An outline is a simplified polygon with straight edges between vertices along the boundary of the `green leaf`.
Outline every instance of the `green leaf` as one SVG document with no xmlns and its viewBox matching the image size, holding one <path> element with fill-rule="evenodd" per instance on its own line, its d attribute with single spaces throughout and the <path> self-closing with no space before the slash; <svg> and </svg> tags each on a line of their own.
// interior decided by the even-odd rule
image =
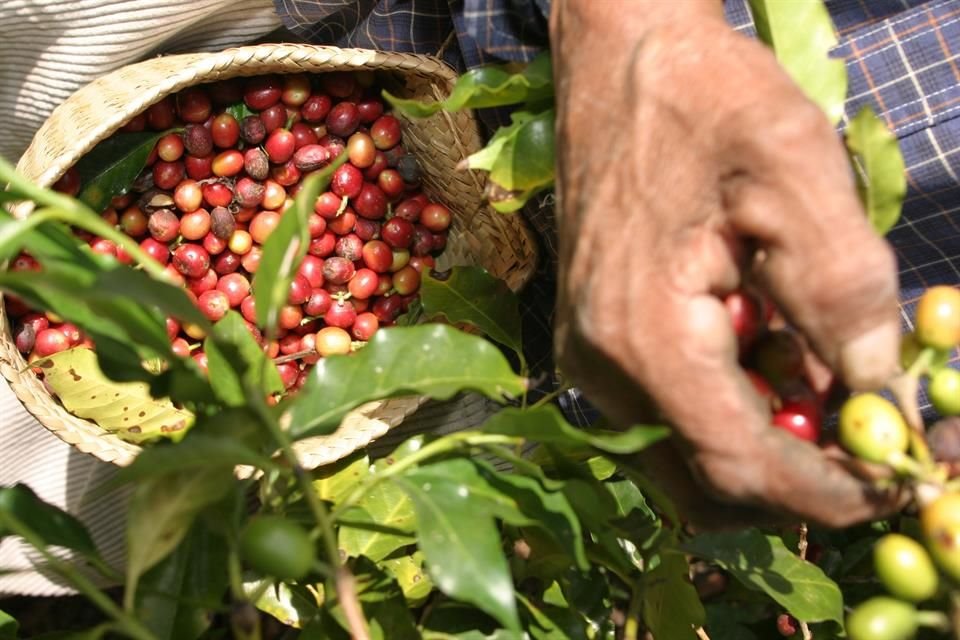
<svg viewBox="0 0 960 640">
<path fill-rule="evenodd" d="M 313 206 L 317 198 L 329 185 L 333 172 L 348 159 L 345 151 L 325 168 L 306 177 L 292 207 L 285 212 L 277 226 L 263 245 L 263 254 L 252 284 L 253 294 L 256 300 L 257 324 L 265 329 L 267 336 L 275 336 L 279 311 L 286 304 L 290 285 L 307 250 L 310 241 L 308 218 L 313 212 Z"/>
<path fill-rule="evenodd" d="M 573 448 L 589 446 L 607 453 L 624 454 L 637 452 L 667 437 L 671 433 L 667 427 L 657 426 L 635 426 L 623 432 L 579 429 L 566 421 L 557 407 L 548 404 L 540 407 L 528 409 L 506 408 L 493 416 L 483 425 L 483 430 L 490 433 L 521 437 L 537 442 L 546 443 L 563 448 Z"/>
<path fill-rule="evenodd" d="M 275 618 L 285 625 L 296 628 L 303 628 L 306 623 L 317 616 L 320 610 L 316 601 L 305 586 L 299 585 L 291 585 L 280 582 L 271 584 L 266 590 L 262 590 L 264 585 L 271 581 L 267 580 L 249 581 L 243 583 L 243 590 L 248 597 L 252 597 L 256 594 L 261 594 L 254 604 L 256 608 Z"/>
<path fill-rule="evenodd" d="M 711 640 L 759 640 L 758 636 L 746 625 L 758 622 L 767 617 L 767 612 L 763 610 L 763 615 L 759 616 L 754 612 L 737 605 L 736 603 L 718 602 L 705 605 L 707 619 L 705 629 Z"/>
<path fill-rule="evenodd" d="M 409 608 L 417 608 L 425 603 L 434 586 L 429 576 L 423 569 L 423 553 L 418 551 L 411 555 L 384 560 L 379 564 L 394 577 L 400 587 Z"/>
<path fill-rule="evenodd" d="M 772 48 L 778 60 L 790 76 L 811 100 L 821 107 L 833 125 L 843 116 L 843 107 L 847 89 L 847 77 L 844 60 L 829 57 L 829 53 L 838 43 L 831 18 L 824 2 L 817 0 L 808 0 L 797 2 L 785 2 L 778 0 L 749 0 L 749 4 L 760 39 Z"/>
<path fill-rule="evenodd" d="M 463 390 L 475 390 L 496 401 L 523 393 L 524 380 L 512 372 L 505 357 L 488 341 L 444 325 L 422 325 L 415 327 L 393 327 L 378 331 L 362 350 L 347 356 L 331 356 L 321 359 L 313 369 L 303 389 L 288 404 L 281 417 L 281 424 L 296 439 L 313 435 L 332 432 L 350 410 L 368 401 L 403 395 L 420 394 L 443 400 Z"/>
<path fill-rule="evenodd" d="M 438 485 L 407 478 L 394 479 L 413 500 L 418 519 L 417 538 L 431 577 L 438 589 L 450 597 L 471 603 L 495 618 L 508 629 L 516 630 L 520 628 L 513 586 L 508 565 L 500 544 L 500 535 L 491 516 L 476 509 L 468 491 L 461 491 L 459 484 L 447 482 Z"/>
<path fill-rule="evenodd" d="M 64 547 L 89 555 L 97 554 L 95 545 L 85 526 L 75 517 L 60 509 L 43 501 L 26 485 L 18 484 L 13 486 L 0 488 L 0 537 L 11 534 L 18 524 L 27 528 L 46 544 Z"/>
<path fill-rule="evenodd" d="M 3 611 L 0 611 L 0 640 L 15 640 L 19 629 L 19 624 L 15 618 Z"/>
<path fill-rule="evenodd" d="M 198 637 L 209 627 L 213 612 L 219 607 L 228 584 L 227 558 L 228 548 L 223 539 L 213 535 L 198 521 L 172 554 L 148 571 L 141 580 L 136 607 L 139 619 L 160 640 L 191 640 Z"/>
<path fill-rule="evenodd" d="M 496 107 L 542 100 L 553 96 L 553 86 L 551 62 L 549 52 L 540 53 L 521 73 L 512 73 L 504 66 L 485 66 L 466 72 L 459 77 L 449 97 L 443 101 L 427 102 L 411 99 L 401 99 L 383 90 L 383 97 L 395 108 L 408 117 L 423 118 L 434 114 L 441 110 L 456 111 L 465 108 L 477 108 Z"/>
<path fill-rule="evenodd" d="M 489 338 L 510 348 L 518 354 L 522 354 L 521 327 L 518 299 L 504 282 L 493 277 L 481 267 L 462 266 L 455 267 L 444 277 L 434 277 L 425 271 L 421 283 L 420 298 L 424 313 L 428 320 L 442 315 L 451 323 L 466 322 L 478 328 Z"/>
<path fill-rule="evenodd" d="M 251 115 L 256 115 L 256 113 L 249 108 L 244 101 L 226 107 L 225 111 L 231 115 L 240 123 L 247 117 Z"/>
<path fill-rule="evenodd" d="M 161 561 L 177 547 L 190 529 L 197 514 L 205 507 L 221 500 L 235 487 L 232 465 L 209 465 L 202 469 L 195 469 L 147 478 L 136 485 L 129 504 L 126 535 L 127 556 L 125 604 L 128 609 L 132 608 L 139 580 L 143 573 Z"/>
<path fill-rule="evenodd" d="M 146 272 L 122 265 L 101 272 L 93 286 L 103 297 L 117 297 L 132 300 L 146 306 L 159 309 L 164 315 L 173 317 L 181 321 L 197 324 L 205 330 L 210 330 L 210 323 L 188 296 L 183 288 L 151 278 Z"/>
<path fill-rule="evenodd" d="M 367 622 L 371 640 L 416 640 L 419 636 L 401 589 L 392 576 L 381 569 L 367 558 L 358 558 L 351 566 L 355 579 L 357 596 Z M 331 600 L 331 613 L 344 629 L 348 628 L 346 617 L 335 595 Z"/>
<path fill-rule="evenodd" d="M 778 537 L 765 535 L 754 528 L 741 531 L 698 535 L 681 546 L 685 551 L 700 558 L 714 562 L 731 573 L 748 588 L 764 592 L 799 620 L 808 622 L 835 621 L 842 625 L 843 617 L 843 597 L 837 584 L 826 576 L 819 567 L 800 558 L 785 546 Z"/>
<path fill-rule="evenodd" d="M 267 457 L 251 449 L 241 441 L 220 436 L 209 435 L 192 430 L 184 440 L 176 444 L 160 443 L 145 449 L 140 453 L 131 465 L 120 469 L 114 481 L 122 484 L 138 482 L 150 477 L 176 472 L 199 470 L 211 465 L 248 465 L 263 470 L 275 470 L 279 467 Z M 228 416 L 230 419 L 245 418 L 238 412 L 220 413 L 215 416 L 201 418 L 201 428 L 204 421 L 218 420 Z"/>
<path fill-rule="evenodd" d="M 508 631 L 497 628 L 496 621 L 475 607 L 465 605 L 461 603 L 444 599 L 437 599 L 425 623 L 424 639 L 433 639 L 468 638 L 472 640 L 526 640 L 522 631 Z"/>
<path fill-rule="evenodd" d="M 230 310 L 220 321 L 215 324 L 211 333 L 204 342 L 204 348 L 208 361 L 209 380 L 215 394 L 226 406 L 241 407 L 248 403 L 248 394 L 251 389 L 262 390 L 264 395 L 282 392 L 284 386 L 277 369 L 254 339 L 240 314 Z"/>
<path fill-rule="evenodd" d="M 512 212 L 521 208 L 532 196 L 554 184 L 554 127 L 555 111 L 551 109 L 538 114 L 522 111 L 511 114 L 512 125 L 500 127 L 485 148 L 466 158 L 466 166 L 471 169 L 482 169 L 490 172 L 485 195 L 495 210 L 502 212 Z"/>
<path fill-rule="evenodd" d="M 193 415 L 188 411 L 176 408 L 168 399 L 156 399 L 151 396 L 148 384 L 138 382 L 120 383 L 107 380 L 98 366 L 95 353 L 91 349 L 75 348 L 52 355 L 39 364 L 44 373 L 44 379 L 68 411 L 79 417 L 89 419 L 104 429 L 132 442 L 139 442 L 160 436 L 179 439 L 193 422 Z"/>
<path fill-rule="evenodd" d="M 340 518 L 340 527 L 338 537 L 338 546 L 350 557 L 365 556 L 376 561 L 381 560 L 396 550 L 415 542 L 412 532 L 415 522 L 414 508 L 408 496 L 396 485 L 386 482 L 381 482 L 370 489 L 360 501 L 356 507 L 349 510 Z"/>
<path fill-rule="evenodd" d="M 529 476 L 497 472 L 490 463 L 482 460 L 471 460 L 479 472 L 479 476 L 490 488 L 511 500 L 526 519 L 505 519 L 512 524 L 542 528 L 569 556 L 575 565 L 585 571 L 589 565 L 583 543 L 581 525 L 565 494 L 560 491 L 548 491 L 535 479 Z"/>
<path fill-rule="evenodd" d="M 858 191 L 867 213 L 868 219 L 877 233 L 883 236 L 894 227 L 900 216 L 901 208 L 907 189 L 905 164 L 896 137 L 870 107 L 866 106 L 850 121 L 845 132 L 846 144 L 858 169 L 856 173 Z"/>
<path fill-rule="evenodd" d="M 320 466 L 312 472 L 313 478 L 312 484 L 318 496 L 322 500 L 336 504 L 343 498 L 370 473 L 370 463 L 369 456 L 362 452 L 358 452 L 353 455 L 329 465 Z"/>
<path fill-rule="evenodd" d="M 552 606 L 544 603 L 536 605 L 529 599 L 518 594 L 518 598 L 524 606 L 522 614 L 532 622 L 526 626 L 527 631 L 534 640 L 586 640 L 589 636 L 586 621 L 583 616 L 568 607 L 562 607 Z"/>
<path fill-rule="evenodd" d="M 117 133 L 98 144 L 78 161 L 75 166 L 80 176 L 82 188 L 77 198 L 98 213 L 106 208 L 113 197 L 126 192 L 144 167 L 147 159 L 158 139 L 171 131 L 157 132 L 143 132 Z"/>
<path fill-rule="evenodd" d="M 660 562 L 651 570 L 645 573 L 643 579 L 643 619 L 655 637 L 681 640 L 696 638 L 695 628 L 703 625 L 705 621 L 705 612 L 695 588 L 689 580 L 689 567 L 685 557 L 679 552 L 666 550 L 660 553 Z"/>
</svg>

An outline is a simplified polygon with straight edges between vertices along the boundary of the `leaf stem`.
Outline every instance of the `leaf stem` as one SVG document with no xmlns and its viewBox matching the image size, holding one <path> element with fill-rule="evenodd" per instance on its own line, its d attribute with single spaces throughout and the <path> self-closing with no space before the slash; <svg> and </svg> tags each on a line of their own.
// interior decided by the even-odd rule
<svg viewBox="0 0 960 640">
<path fill-rule="evenodd" d="M 640 589 L 635 585 L 631 585 L 631 595 L 626 619 L 624 629 L 624 640 L 637 640 L 639 631 L 639 626 L 641 603 L 641 596 Z"/>
<path fill-rule="evenodd" d="M 348 510 L 355 505 L 375 486 L 385 480 L 397 475 L 427 459 L 453 450 L 462 446 L 513 445 L 521 440 L 514 437 L 482 433 L 475 431 L 465 431 L 446 436 L 426 445 L 419 450 L 399 460 L 392 465 L 375 474 L 368 476 L 334 507 L 332 514 L 333 519 L 337 520 Z"/>
<path fill-rule="evenodd" d="M 949 616 L 945 612 L 939 611 L 932 611 L 927 610 L 916 612 L 916 621 L 918 626 L 931 628 L 944 633 L 948 633 L 951 629 L 951 624 Z"/>
</svg>

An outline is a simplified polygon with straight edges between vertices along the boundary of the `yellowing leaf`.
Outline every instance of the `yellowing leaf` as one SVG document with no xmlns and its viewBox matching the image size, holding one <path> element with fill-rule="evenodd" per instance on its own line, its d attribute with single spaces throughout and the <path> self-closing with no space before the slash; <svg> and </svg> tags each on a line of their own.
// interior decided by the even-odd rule
<svg viewBox="0 0 960 640">
<path fill-rule="evenodd" d="M 150 396 L 148 384 L 142 383 L 116 383 L 105 377 L 98 366 L 95 353 L 89 349 L 77 348 L 55 354 L 41 363 L 45 381 L 54 392 L 67 410 L 79 417 L 91 420 L 107 431 L 114 433 L 123 439 L 135 443 L 158 437 L 181 438 L 195 417 L 189 411 L 178 409 L 167 399 L 155 399 Z"/>
</svg>

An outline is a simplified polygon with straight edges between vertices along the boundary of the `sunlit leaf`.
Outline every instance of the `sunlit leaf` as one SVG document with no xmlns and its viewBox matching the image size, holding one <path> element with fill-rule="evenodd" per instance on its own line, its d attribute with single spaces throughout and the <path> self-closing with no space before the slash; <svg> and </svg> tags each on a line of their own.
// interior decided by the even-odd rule
<svg viewBox="0 0 960 640">
<path fill-rule="evenodd" d="M 51 356 L 40 363 L 45 381 L 54 392 L 67 410 L 79 417 L 91 420 L 104 429 L 132 442 L 138 442 L 158 437 L 180 438 L 193 421 L 193 414 L 183 409 L 177 409 L 170 400 L 152 398 L 148 385 L 140 382 L 120 383 L 109 380 L 100 371 L 95 353 L 91 349 L 75 348 Z"/>
<path fill-rule="evenodd" d="M 844 60 L 829 57 L 829 53 L 838 43 L 831 18 L 825 3 L 819 0 L 807 0 L 787 2 L 780 0 L 749 0 L 749 4 L 760 39 L 772 48 L 778 60 L 786 71 L 810 99 L 822 108 L 832 124 L 836 124 L 843 115 L 843 107 L 847 89 L 847 78 Z"/>
<path fill-rule="evenodd" d="M 321 359 L 310 374 L 304 387 L 292 400 L 282 414 L 281 423 L 295 439 L 333 431 L 348 411 L 368 401 L 402 395 L 421 394 L 437 399 L 446 399 L 463 390 L 474 390 L 496 400 L 518 395 L 524 390 L 524 380 L 512 372 L 505 357 L 487 340 L 461 332 L 451 327 L 438 324 L 413 327 L 395 327 L 379 330 L 362 350 L 347 356 L 331 356 Z"/>
<path fill-rule="evenodd" d="M 849 123 L 845 132 L 847 146 L 858 166 L 856 172 L 858 191 L 864 204 L 869 221 L 878 234 L 883 235 L 892 229 L 899 219 L 902 205 L 907 189 L 905 164 L 896 137 L 868 105 L 862 109 Z"/>
<path fill-rule="evenodd" d="M 322 500 L 336 504 L 343 498 L 370 473 L 370 461 L 368 456 L 361 451 L 353 455 L 329 465 L 320 466 L 312 472 L 313 479 L 312 484 L 318 496 Z"/>
<path fill-rule="evenodd" d="M 554 126 L 555 112 L 551 109 L 540 113 L 516 112 L 511 115 L 512 125 L 500 127 L 485 148 L 466 158 L 466 168 L 489 171 L 489 180 L 485 195 L 496 211 L 509 212 L 518 210 L 535 194 L 553 185 L 555 177 L 554 160 Z"/>
<path fill-rule="evenodd" d="M 495 278 L 482 268 L 473 266 L 454 267 L 448 274 L 434 276 L 425 272 L 421 281 L 420 298 L 424 314 L 429 320 L 440 315 L 453 323 L 466 322 L 476 327 L 491 339 L 510 348 L 517 353 L 522 351 L 519 305 L 517 297 L 503 281 Z"/>
<path fill-rule="evenodd" d="M 315 598 L 311 595 L 307 588 L 301 585 L 292 585 L 280 582 L 271 583 L 273 579 L 244 582 L 243 587 L 244 593 L 249 597 L 260 594 L 254 605 L 260 610 L 272 616 L 285 625 L 299 629 L 316 616 L 320 610 Z M 271 586 L 264 587 L 268 582 Z"/>
<path fill-rule="evenodd" d="M 407 603 L 408 607 L 413 608 L 421 606 L 426 600 L 434 586 L 429 576 L 423 567 L 423 555 L 419 551 L 409 556 L 404 556 L 384 560 L 380 563 L 383 568 L 395 578 L 402 591 Z"/>
<path fill-rule="evenodd" d="M 531 61 L 521 73 L 512 73 L 502 66 L 489 65 L 468 71 L 459 77 L 449 97 L 442 101 L 424 102 L 414 99 L 401 99 L 384 90 L 383 95 L 392 106 L 409 117 L 421 118 L 430 116 L 442 110 L 455 111 L 465 108 L 476 108 L 495 107 L 543 100 L 553 96 L 553 84 L 550 52 L 544 52 Z"/>
<path fill-rule="evenodd" d="M 415 542 L 412 532 L 415 521 L 414 508 L 408 496 L 396 485 L 386 482 L 382 482 L 368 490 L 356 507 L 341 515 L 338 539 L 338 545 L 348 556 L 355 557 L 362 555 L 376 561 L 382 560 L 394 551 Z"/>
<path fill-rule="evenodd" d="M 581 429 L 573 426 L 566 421 L 557 407 L 549 404 L 531 409 L 506 408 L 493 416 L 482 426 L 485 432 L 522 437 L 532 441 L 550 444 L 561 447 L 581 447 L 585 445 L 607 453 L 620 454 L 635 453 L 667 437 L 670 432 L 667 427 L 657 426 L 635 426 L 622 432 Z"/>
<path fill-rule="evenodd" d="M 417 631 L 409 609 L 399 586 L 393 577 L 367 558 L 359 558 L 350 564 L 355 579 L 357 598 L 363 610 L 371 640 L 415 640 L 420 637 Z M 349 627 L 337 594 L 331 600 L 331 614 L 345 630 Z"/>
<path fill-rule="evenodd" d="M 395 480 L 413 501 L 418 519 L 417 537 L 418 545 L 424 556 L 429 574 L 439 590 L 453 598 L 473 604 L 495 618 L 508 629 L 516 630 L 520 628 L 510 571 L 500 543 L 500 536 L 491 516 L 474 508 L 469 492 L 462 491 L 458 483 L 435 484 L 429 481 L 400 478 Z"/>
<path fill-rule="evenodd" d="M 843 598 L 838 586 L 816 565 L 801 559 L 792 551 L 786 548 L 779 537 L 765 535 L 754 528 L 736 532 L 701 534 L 681 545 L 683 550 L 702 559 L 712 561 L 728 571 L 748 588 L 764 592 L 799 620 L 807 622 L 833 621 L 843 624 Z"/>
</svg>

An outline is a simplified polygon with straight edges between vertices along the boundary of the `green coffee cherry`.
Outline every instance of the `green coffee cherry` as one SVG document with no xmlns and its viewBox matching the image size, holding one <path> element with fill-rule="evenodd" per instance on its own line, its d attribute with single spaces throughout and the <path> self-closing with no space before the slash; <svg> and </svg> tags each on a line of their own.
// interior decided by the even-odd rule
<svg viewBox="0 0 960 640">
<path fill-rule="evenodd" d="M 920 515 L 921 526 L 925 543 L 937 565 L 951 578 L 955 581 L 960 580 L 960 494 L 952 493 L 945 493 L 928 505 L 923 508 Z"/>
<path fill-rule="evenodd" d="M 891 533 L 880 539 L 874 549 L 874 561 L 875 573 L 890 594 L 904 600 L 916 603 L 930 598 L 936 593 L 938 586 L 938 574 L 930 556 L 921 544 L 910 538 L 901 534 Z"/>
<path fill-rule="evenodd" d="M 908 603 L 888 597 L 881 596 L 872 598 L 862 603 L 847 617 L 846 630 L 850 640 L 908 640 L 915 635 L 917 628 L 917 619 L 915 607 Z"/>
<path fill-rule="evenodd" d="M 932 375 L 928 388 L 928 393 L 933 406 L 941 415 L 946 416 L 960 415 L 960 371 L 949 368 L 944 368 L 937 371 Z"/>
<path fill-rule="evenodd" d="M 841 409 L 839 419 L 839 440 L 843 447 L 858 457 L 871 462 L 882 463 L 888 462 L 892 455 L 905 452 L 909 444 L 909 429 L 903 417 L 895 405 L 884 398 L 874 393 L 862 393 L 847 400 Z"/>
</svg>

